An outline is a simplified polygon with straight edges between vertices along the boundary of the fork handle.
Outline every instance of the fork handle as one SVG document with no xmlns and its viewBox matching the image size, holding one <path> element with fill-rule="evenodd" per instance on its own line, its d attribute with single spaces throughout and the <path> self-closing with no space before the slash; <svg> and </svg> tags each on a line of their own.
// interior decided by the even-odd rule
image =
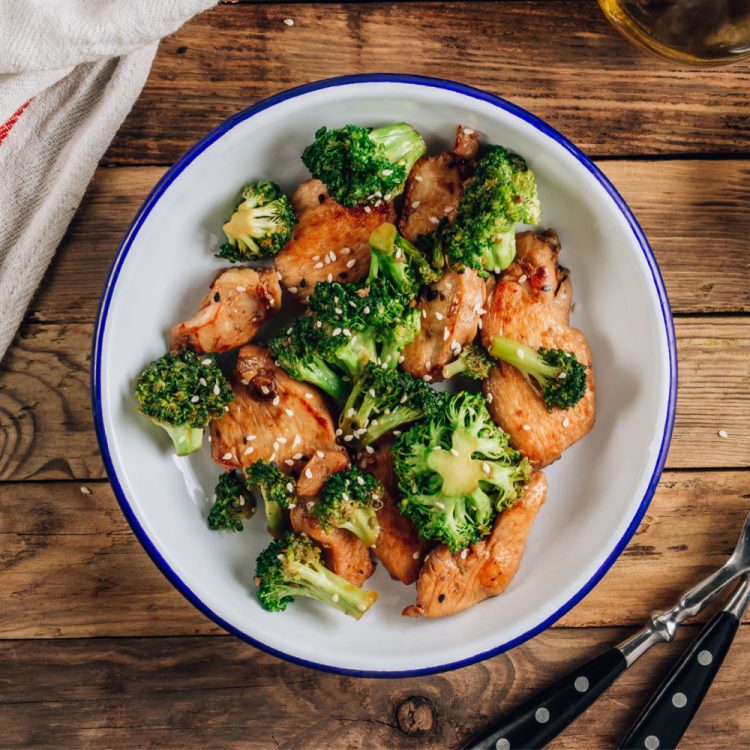
<svg viewBox="0 0 750 750">
<path fill-rule="evenodd" d="M 626 658 L 618 648 L 612 648 L 571 672 L 556 682 L 542 690 L 506 716 L 488 731 L 464 746 L 465 750 L 508 750 L 541 748 L 562 731 L 578 716 L 586 710 L 627 668 Z"/>
<path fill-rule="evenodd" d="M 731 645 L 739 626 L 739 619 L 729 612 L 721 611 L 715 615 L 675 665 L 620 744 L 619 749 L 672 749 L 676 747 L 702 702 Z"/>
</svg>

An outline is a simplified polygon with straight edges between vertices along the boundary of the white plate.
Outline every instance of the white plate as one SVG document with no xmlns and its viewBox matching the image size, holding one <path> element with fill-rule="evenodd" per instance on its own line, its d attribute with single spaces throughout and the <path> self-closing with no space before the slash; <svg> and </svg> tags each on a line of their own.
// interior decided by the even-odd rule
<svg viewBox="0 0 750 750">
<path fill-rule="evenodd" d="M 579 601 L 609 568 L 639 524 L 659 480 L 671 436 L 676 390 L 676 359 L 670 310 L 659 270 L 647 242 L 629 209 L 610 183 L 582 153 L 545 123 L 506 101 L 462 85 L 442 80 L 391 75 L 345 77 L 311 84 L 270 98 L 231 118 L 198 143 L 166 173 L 143 204 L 120 247 L 102 296 L 92 359 L 92 396 L 100 447 L 115 493 L 138 538 L 161 570 L 188 599 L 227 630 L 272 653 L 309 666 L 355 674 L 401 676 L 434 672 L 468 664 L 515 646 L 549 626 Z M 358 622 L 301 598 L 283 614 L 265 613 L 254 598 L 252 580 L 256 555 L 269 541 L 261 518 L 251 522 L 241 534 L 210 532 L 205 519 L 213 486 L 219 473 L 206 450 L 185 460 L 175 457 L 169 439 L 135 412 L 132 385 L 143 364 L 163 353 L 169 327 L 194 311 L 216 269 L 227 265 L 210 252 L 237 192 L 246 181 L 266 176 L 289 190 L 308 175 L 299 158 L 318 126 L 375 125 L 402 120 L 413 123 L 434 149 L 450 145 L 457 122 L 478 130 L 484 141 L 501 144 L 524 155 L 537 176 L 545 226 L 555 227 L 562 241 L 562 263 L 571 269 L 577 308 L 572 320 L 588 336 L 596 369 L 598 412 L 595 430 L 548 469 L 549 497 L 533 528 L 519 572 L 506 593 L 456 616 L 439 620 L 404 618 L 399 612 L 414 599 L 415 589 L 391 581 L 381 565 L 367 585 L 381 593 L 378 603 Z"/>
</svg>

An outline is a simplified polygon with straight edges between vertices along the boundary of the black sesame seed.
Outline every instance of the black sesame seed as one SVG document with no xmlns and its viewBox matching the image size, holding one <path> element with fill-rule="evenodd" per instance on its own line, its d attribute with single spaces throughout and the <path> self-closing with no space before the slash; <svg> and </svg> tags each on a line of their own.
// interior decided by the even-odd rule
<svg viewBox="0 0 750 750">
<path fill-rule="evenodd" d="M 441 301 L 445 301 L 446 297 L 445 297 L 444 293 L 440 292 L 439 293 L 439 297 Z"/>
<path fill-rule="evenodd" d="M 325 195 L 323 194 L 319 194 L 318 199 L 320 204 L 324 203 L 325 199 Z"/>
<path fill-rule="evenodd" d="M 445 601 L 446 597 L 446 595 L 445 594 L 440 594 L 438 597 L 439 604 Z"/>
<path fill-rule="evenodd" d="M 302 278 L 299 283 L 299 287 L 303 288 L 306 287 L 306 279 Z"/>
<path fill-rule="evenodd" d="M 428 288 L 426 293 L 426 297 L 428 301 L 432 301 L 437 297 L 439 293 L 437 290 Z"/>
<path fill-rule="evenodd" d="M 220 300 L 220 293 L 218 292 L 216 292 L 213 298 L 215 302 L 219 302 Z"/>
<path fill-rule="evenodd" d="M 188 49 L 188 47 L 186 46 L 180 46 L 177 50 L 177 54 L 184 54 Z"/>
<path fill-rule="evenodd" d="M 343 279 L 345 279 L 348 277 L 348 273 L 344 271 L 345 272 L 339 272 L 338 276 Z"/>
</svg>

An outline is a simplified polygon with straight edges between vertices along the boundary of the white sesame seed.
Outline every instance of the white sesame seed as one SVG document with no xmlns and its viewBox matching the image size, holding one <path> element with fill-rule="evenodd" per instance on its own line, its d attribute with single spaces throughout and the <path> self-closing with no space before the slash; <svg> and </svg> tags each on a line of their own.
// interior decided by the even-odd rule
<svg viewBox="0 0 750 750">
<path fill-rule="evenodd" d="M 338 602 L 339 600 L 339 595 L 335 593 L 331 596 L 333 602 Z"/>
<path fill-rule="evenodd" d="M 424 307 L 421 311 L 422 318 L 426 319 L 427 317 L 427 313 L 425 308 Z"/>
<path fill-rule="evenodd" d="M 309 467 L 305 469 L 305 475 L 308 479 L 312 479 L 314 477 L 313 476 L 312 472 Z"/>
<path fill-rule="evenodd" d="M 365 446 L 365 451 L 369 454 L 373 454 L 374 452 L 374 448 L 371 447 L 373 446 L 367 445 L 369 446 Z"/>
<path fill-rule="evenodd" d="M 246 436 L 246 440 L 249 442 L 256 440 L 257 436 L 254 434 L 250 434 Z"/>
<path fill-rule="evenodd" d="M 280 437 L 277 437 L 277 441 L 283 445 L 288 443 L 287 438 L 282 436 L 278 436 Z"/>
<path fill-rule="evenodd" d="M 525 431 L 529 431 L 531 430 L 531 426 L 528 424 L 524 424 L 521 428 Z"/>
<path fill-rule="evenodd" d="M 93 493 L 92 492 L 89 488 L 85 486 L 81 486 L 80 488 L 80 492 L 85 495 L 90 495 Z"/>
<path fill-rule="evenodd" d="M 277 406 L 279 405 L 280 399 L 278 395 L 277 395 L 273 398 L 272 403 L 272 405 Z"/>
<path fill-rule="evenodd" d="M 298 289 L 298 288 L 293 286 L 288 288 L 288 291 L 293 294 L 297 293 Z"/>
<path fill-rule="evenodd" d="M 199 383 L 204 387 L 207 387 L 207 380 L 206 382 L 205 378 L 202 377 L 199 379 Z"/>
<path fill-rule="evenodd" d="M 416 174 L 415 179 L 417 182 L 421 182 L 423 181 L 423 177 L 421 175 L 417 175 Z"/>
<path fill-rule="evenodd" d="M 490 392 L 488 392 L 486 398 L 487 402 L 490 403 L 493 401 L 493 394 Z"/>
<path fill-rule="evenodd" d="M 315 453 L 318 458 L 324 458 L 325 456 L 324 452 L 320 450 L 316 450 L 316 452 Z"/>
<path fill-rule="evenodd" d="M 278 554 L 277 557 L 280 561 L 283 561 L 284 559 L 284 555 L 282 554 Z"/>
<path fill-rule="evenodd" d="M 463 549 L 460 554 L 461 559 L 466 559 L 468 555 L 468 551 L 467 549 Z"/>
<path fill-rule="evenodd" d="M 443 502 L 437 501 L 435 504 L 438 509 L 441 510 L 445 510 L 445 506 Z"/>
<path fill-rule="evenodd" d="M 344 442 L 349 442 L 353 440 L 353 435 L 348 434 L 343 437 Z"/>
<path fill-rule="evenodd" d="M 320 260 L 320 256 L 319 255 L 316 255 L 312 256 L 312 258 L 313 261 L 318 261 Z"/>
<path fill-rule="evenodd" d="M 390 201 L 392 197 L 393 196 L 389 193 L 384 196 L 383 196 L 385 201 Z"/>
<path fill-rule="evenodd" d="M 205 358 L 207 359 L 202 360 L 201 364 L 205 365 L 203 366 L 208 366 L 212 364 L 212 360 L 209 358 Z"/>
<path fill-rule="evenodd" d="M 236 286 L 236 291 L 242 293 L 246 291 L 246 288 L 242 286 Z"/>
<path fill-rule="evenodd" d="M 240 506 L 244 506 L 245 504 L 245 499 L 244 497 L 240 497 L 239 502 Z"/>
<path fill-rule="evenodd" d="M 342 333 L 342 329 L 338 327 L 335 327 L 332 333 L 333 336 L 337 336 L 341 334 Z"/>
<path fill-rule="evenodd" d="M 565 417 L 562 424 L 563 428 L 567 428 L 569 426 L 570 422 L 569 418 L 567 417 Z"/>
<path fill-rule="evenodd" d="M 333 281 L 333 276 L 330 272 L 327 276 L 327 280 L 329 283 Z"/>
<path fill-rule="evenodd" d="M 300 434 L 296 434 L 292 446 L 293 448 L 300 444 L 302 442 Z"/>
<path fill-rule="evenodd" d="M 278 451 L 279 449 L 279 445 L 278 441 L 274 441 L 273 444 L 273 449 L 274 451 Z"/>
<path fill-rule="evenodd" d="M 451 454 L 457 457 L 460 455 L 458 450 L 454 448 L 451 448 L 450 451 Z"/>
<path fill-rule="evenodd" d="M 196 396 L 191 397 L 191 403 L 196 403 L 200 400 L 199 396 L 195 395 Z"/>
<path fill-rule="evenodd" d="M 372 210 L 370 206 L 365 206 L 364 209 L 367 214 L 371 213 L 371 209 Z"/>
<path fill-rule="evenodd" d="M 397 248 L 395 255 L 395 259 L 400 261 L 402 259 L 403 255 L 402 250 L 399 248 Z"/>
<path fill-rule="evenodd" d="M 393 174 L 393 169 L 383 169 L 382 171 L 381 169 L 381 174 L 385 176 L 389 176 Z"/>
<path fill-rule="evenodd" d="M 411 203 L 411 208 L 415 209 L 418 208 L 421 202 L 422 201 L 416 200 Z"/>
<path fill-rule="evenodd" d="M 313 268 L 317 270 L 319 270 L 323 268 L 323 264 L 322 262 L 318 262 L 314 264 Z"/>
<path fill-rule="evenodd" d="M 724 439 L 728 438 L 728 434 L 726 430 L 721 429 L 721 430 L 718 431 L 718 435 L 719 437 Z"/>
<path fill-rule="evenodd" d="M 438 311 L 435 312 L 435 317 L 438 321 L 442 321 L 444 317 L 444 315 Z"/>
<path fill-rule="evenodd" d="M 287 416 L 291 417 L 294 416 L 294 412 L 293 410 L 289 408 L 285 408 L 284 410 Z"/>
<path fill-rule="evenodd" d="M 443 339 L 444 341 L 448 339 L 450 335 L 450 332 L 447 326 L 445 326 L 443 332 Z"/>
<path fill-rule="evenodd" d="M 312 501 L 308 502 L 307 501 L 306 506 L 307 510 L 311 510 L 314 506 L 316 504 Z"/>
<path fill-rule="evenodd" d="M 303 454 L 301 453 L 295 453 L 292 457 L 293 460 L 301 460 L 303 456 Z"/>
<path fill-rule="evenodd" d="M 567 378 L 567 373 L 563 370 L 558 374 L 557 378 L 562 380 Z"/>
<path fill-rule="evenodd" d="M 427 382 L 429 382 L 433 379 L 431 375 L 427 374 L 425 374 L 422 379 Z"/>
<path fill-rule="evenodd" d="M 368 315 L 369 315 L 370 311 L 370 307 L 369 306 L 365 306 L 363 310 L 363 314 Z"/>
<path fill-rule="evenodd" d="M 467 128 L 462 128 L 463 133 L 467 135 L 471 135 L 474 134 L 475 131 L 473 129 Z"/>
<path fill-rule="evenodd" d="M 482 467 L 483 471 L 487 474 L 491 474 L 491 469 L 488 463 L 484 462 L 483 461 Z"/>
<path fill-rule="evenodd" d="M 273 452 L 269 458 L 269 461 L 272 462 L 276 460 L 276 452 Z"/>
<path fill-rule="evenodd" d="M 233 456 L 231 452 L 227 452 L 222 456 L 222 460 L 230 460 L 234 457 Z"/>
<path fill-rule="evenodd" d="M 294 464 L 294 460 L 287 458 L 289 459 L 285 459 L 284 462 L 287 466 L 293 466 Z M 287 487 L 288 489 L 288 484 Z"/>
<path fill-rule="evenodd" d="M 282 281 L 283 279 L 283 277 L 281 273 L 277 271 L 276 270 L 276 274 L 277 280 Z"/>
<path fill-rule="evenodd" d="M 438 218 L 434 216 L 430 216 L 430 222 L 434 224 L 438 224 L 439 223 L 439 219 Z"/>
<path fill-rule="evenodd" d="M 483 323 L 481 318 L 480 318 L 477 323 L 478 329 L 481 330 L 483 326 Z"/>
<path fill-rule="evenodd" d="M 263 385 L 261 385 L 260 388 L 262 394 L 264 395 L 268 395 L 270 392 L 269 388 L 267 386 Z"/>
<path fill-rule="evenodd" d="M 419 551 L 415 551 L 412 555 L 413 559 L 415 560 L 419 559 L 420 553 Z"/>
<path fill-rule="evenodd" d="M 285 486 L 287 491 L 291 493 L 292 492 L 294 491 L 294 485 L 291 481 L 285 484 Z"/>
<path fill-rule="evenodd" d="M 347 255 L 351 253 L 351 249 L 348 247 L 343 247 L 339 252 L 343 255 Z"/>
<path fill-rule="evenodd" d="M 356 264 L 356 259 L 352 258 L 353 259 L 348 260 L 346 264 L 346 268 L 350 269 L 354 267 Z"/>
<path fill-rule="evenodd" d="M 315 327 L 317 328 L 321 328 L 322 326 L 322 322 L 318 320 L 318 321 L 315 322 Z"/>
<path fill-rule="evenodd" d="M 294 26 L 295 22 L 294 19 L 288 18 L 287 18 L 283 20 L 284 25 L 289 26 L 289 27 Z"/>
<path fill-rule="evenodd" d="M 243 452 L 243 455 L 249 455 L 255 451 L 253 450 L 255 450 L 253 446 L 247 446 Z"/>
<path fill-rule="evenodd" d="M 346 328 L 343 328 L 342 331 L 343 335 L 350 337 L 352 336 L 351 332 Z"/>
<path fill-rule="evenodd" d="M 364 479 L 360 476 L 359 475 L 356 479 L 357 483 L 362 486 L 366 483 L 365 482 Z"/>
<path fill-rule="evenodd" d="M 359 610 L 363 612 L 364 612 L 367 610 L 367 606 L 365 604 L 361 603 L 357 605 Z"/>
<path fill-rule="evenodd" d="M 335 432 L 335 436 L 337 437 L 342 435 L 343 434 L 343 430 L 339 428 L 337 428 Z"/>
<path fill-rule="evenodd" d="M 522 274 L 518 279 L 518 283 L 524 283 L 527 279 L 528 278 L 526 274 Z"/>
</svg>

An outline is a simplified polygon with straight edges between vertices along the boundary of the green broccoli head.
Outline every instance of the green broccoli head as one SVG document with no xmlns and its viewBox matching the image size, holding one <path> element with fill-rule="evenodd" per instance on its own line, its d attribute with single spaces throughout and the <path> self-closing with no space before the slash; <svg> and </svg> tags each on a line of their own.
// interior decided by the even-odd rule
<svg viewBox="0 0 750 750">
<path fill-rule="evenodd" d="M 482 395 L 465 392 L 443 399 L 443 407 L 411 427 L 393 446 L 394 470 L 402 496 L 401 512 L 414 522 L 422 538 L 443 542 L 453 553 L 477 541 L 491 530 L 492 524 L 499 511 L 510 506 L 519 498 L 531 472 L 528 461 L 509 446 L 508 437 L 492 420 Z"/>
<path fill-rule="evenodd" d="M 469 378 L 477 380 L 482 380 L 486 379 L 495 363 L 483 347 L 476 343 L 472 342 L 463 349 L 458 358 L 442 367 L 442 374 L 444 379 L 450 379 L 456 375 L 461 374 Z"/>
<path fill-rule="evenodd" d="M 273 536 L 280 536 L 286 525 L 286 510 L 293 506 L 296 495 L 296 486 L 294 480 L 282 472 L 275 463 L 264 461 L 257 461 L 245 470 L 247 485 L 259 488 L 264 503 L 268 529 Z"/>
<path fill-rule="evenodd" d="M 360 619 L 378 597 L 375 592 L 363 590 L 327 569 L 322 563 L 320 550 L 307 535 L 288 532 L 282 538 L 274 540 L 257 558 L 255 582 L 258 587 L 257 596 L 263 608 L 271 612 L 283 612 L 296 596 L 305 596 L 326 604 L 356 619 Z"/>
<path fill-rule="evenodd" d="M 414 340 L 421 330 L 421 314 L 418 308 L 407 308 L 400 321 L 382 335 L 379 342 L 379 349 L 378 362 L 384 367 L 392 369 L 397 367 L 403 349 Z"/>
<path fill-rule="evenodd" d="M 400 294 L 415 298 L 422 284 L 429 284 L 438 280 L 441 274 L 433 268 L 420 250 L 398 233 L 396 227 L 390 223 L 383 223 L 372 232 L 369 239 L 371 252 L 371 263 L 367 283 L 372 283 L 375 278 L 386 280 Z"/>
<path fill-rule="evenodd" d="M 229 221 L 222 226 L 228 241 L 220 246 L 217 256 L 235 262 L 244 262 L 263 257 L 275 256 L 289 240 L 296 222 L 294 213 L 288 198 L 282 193 L 277 185 L 269 181 L 261 180 L 244 187 L 241 199 Z"/>
<path fill-rule="evenodd" d="M 208 513 L 208 527 L 213 530 L 220 530 L 243 531 L 243 518 L 251 518 L 256 508 L 255 500 L 239 473 L 233 471 L 221 475 L 215 488 L 213 505 Z"/>
<path fill-rule="evenodd" d="M 515 256 L 515 223 L 537 224 L 541 216 L 535 176 L 521 157 L 499 146 L 490 146 L 479 161 L 473 178 L 466 187 L 458 205 L 453 224 L 445 227 L 442 240 L 451 264 L 473 268 L 485 276 L 487 272 L 499 272 L 509 266 Z"/>
<path fill-rule="evenodd" d="M 518 369 L 543 400 L 548 410 L 573 408 L 583 397 L 587 389 L 587 378 L 586 367 L 578 361 L 573 353 L 557 349 L 540 348 L 535 350 L 519 342 L 503 337 L 494 337 L 489 351 L 493 357 L 509 364 Z"/>
<path fill-rule="evenodd" d="M 368 445 L 387 433 L 403 425 L 421 418 L 439 407 L 442 396 L 425 382 L 414 378 L 401 371 L 371 364 L 365 368 L 361 378 L 356 382 L 342 410 L 338 425 L 345 434 L 344 440 L 362 446 Z"/>
<path fill-rule="evenodd" d="M 304 316 L 294 320 L 288 328 L 270 341 L 269 350 L 276 363 L 293 378 L 313 384 L 334 398 L 339 399 L 345 398 L 349 391 L 347 384 L 342 378 L 326 361 L 320 354 L 320 343 L 322 339 L 322 323 L 318 327 L 313 317 Z"/>
<path fill-rule="evenodd" d="M 227 381 L 219 368 L 213 355 L 199 355 L 188 349 L 174 354 L 166 354 L 147 365 L 137 378 L 135 385 L 135 394 L 139 411 L 167 431 L 173 441 L 177 454 L 181 456 L 187 455 L 199 449 L 202 443 L 203 432 L 212 417 L 219 417 L 225 412 L 234 395 Z"/>
<path fill-rule="evenodd" d="M 418 132 L 405 122 L 372 129 L 351 125 L 336 129 L 322 127 L 316 132 L 314 142 L 305 148 L 301 159 L 314 178 L 321 180 L 326 186 L 329 194 L 340 204 L 349 207 L 382 201 L 390 201 L 403 191 L 406 178 L 413 165 L 427 150 L 426 144 Z"/>
<path fill-rule="evenodd" d="M 349 467 L 330 476 L 325 483 L 317 501 L 310 512 L 320 521 L 324 529 L 343 528 L 352 532 L 368 547 L 374 546 L 381 531 L 376 512 L 381 507 L 384 490 L 383 486 L 374 476 L 362 472 L 356 467 Z"/>
</svg>

